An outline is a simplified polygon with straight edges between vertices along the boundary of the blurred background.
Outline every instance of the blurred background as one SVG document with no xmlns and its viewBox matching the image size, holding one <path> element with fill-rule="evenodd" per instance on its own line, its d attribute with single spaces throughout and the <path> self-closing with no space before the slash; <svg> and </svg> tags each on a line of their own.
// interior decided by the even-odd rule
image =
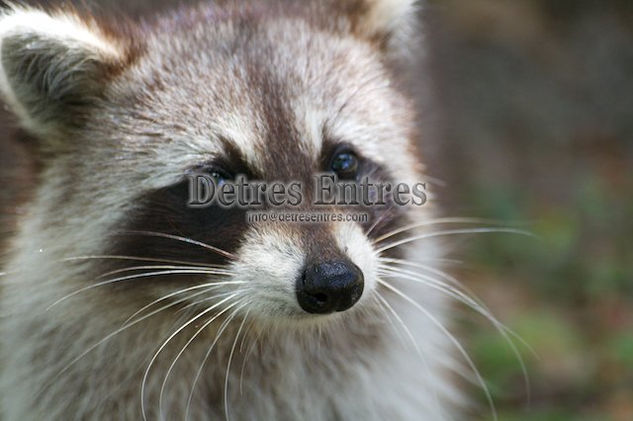
<svg viewBox="0 0 633 421">
<path fill-rule="evenodd" d="M 451 272 L 478 295 L 493 311 L 496 316 L 533 348 L 533 352 L 517 343 L 529 373 L 531 400 L 525 388 L 520 363 L 499 333 L 488 323 L 469 312 L 462 312 L 457 326 L 492 392 L 501 421 L 632 421 L 633 413 L 633 0 L 428 0 L 422 19 L 429 47 L 419 79 L 430 79 L 433 83 L 421 85 L 425 105 L 422 147 L 432 176 L 442 181 L 436 191 L 445 216 L 488 218 L 532 231 L 538 239 L 502 234 L 472 236 L 458 240 L 454 256 L 464 263 L 454 265 Z M 32 182 L 33 166 L 24 145 L 5 141 L 15 132 L 10 118 L 0 112 L 0 241 L 6 241 L 18 210 L 15 199 Z M 136 15 L 179 2 L 171 0 L 110 0 L 97 3 L 103 8 L 114 6 L 117 12 Z M 483 393 L 479 392 L 480 406 L 472 415 L 472 419 L 491 420 Z"/>
<path fill-rule="evenodd" d="M 435 102 L 426 119 L 435 123 L 429 173 L 445 183 L 438 191 L 445 215 L 490 218 L 533 231 L 539 239 L 500 234 L 472 236 L 453 254 L 463 262 L 452 271 L 492 309 L 495 315 L 533 348 L 534 354 L 519 345 L 531 379 L 531 402 L 527 400 L 520 364 L 495 329 L 468 312 L 459 325 L 479 368 L 490 385 L 501 420 L 522 421 L 594 420 L 633 421 L 633 1 L 546 0 L 431 0 L 424 16 L 427 37 L 433 49 L 429 53 Z M 480 419 L 491 419 L 482 393 Z"/>
</svg>

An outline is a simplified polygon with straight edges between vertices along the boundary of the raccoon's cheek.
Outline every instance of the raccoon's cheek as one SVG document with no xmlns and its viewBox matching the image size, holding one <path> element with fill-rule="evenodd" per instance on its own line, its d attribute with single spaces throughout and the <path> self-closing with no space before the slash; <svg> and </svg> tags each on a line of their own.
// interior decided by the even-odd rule
<svg viewBox="0 0 633 421">
<path fill-rule="evenodd" d="M 340 223 L 333 226 L 334 234 L 338 248 L 362 271 L 364 278 L 364 291 L 361 299 L 365 299 L 368 295 L 372 293 L 376 287 L 377 282 L 378 260 L 372 240 L 367 237 L 362 227 L 355 223 Z"/>
<path fill-rule="evenodd" d="M 306 255 L 301 247 L 297 245 L 297 241 L 272 232 L 262 233 L 257 232 L 247 235 L 237 253 L 238 259 L 232 265 L 232 271 L 235 279 L 242 283 L 238 290 L 240 297 L 247 301 L 251 314 L 265 318 L 274 318 L 288 316 L 295 316 L 301 312 L 295 297 L 295 280 L 301 273 L 306 260 Z"/>
</svg>

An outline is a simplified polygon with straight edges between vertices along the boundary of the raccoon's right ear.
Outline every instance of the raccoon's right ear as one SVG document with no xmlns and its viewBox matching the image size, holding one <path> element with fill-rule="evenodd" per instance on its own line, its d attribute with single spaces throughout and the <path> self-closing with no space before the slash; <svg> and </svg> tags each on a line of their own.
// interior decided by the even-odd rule
<svg viewBox="0 0 633 421">
<path fill-rule="evenodd" d="M 126 49 L 100 29 L 96 23 L 83 20 L 70 11 L 50 14 L 38 10 L 13 7 L 0 13 L 0 93 L 26 129 L 37 135 L 46 135 L 64 128 L 80 125 L 91 105 L 98 101 L 109 77 L 117 72 L 126 61 Z"/>
<path fill-rule="evenodd" d="M 349 22 L 352 33 L 360 38 L 370 41 L 384 53 L 392 57 L 399 57 L 406 56 L 406 52 L 411 49 L 411 42 L 415 40 L 417 13 L 422 0 L 328 0 L 334 13 L 345 18 Z"/>
</svg>

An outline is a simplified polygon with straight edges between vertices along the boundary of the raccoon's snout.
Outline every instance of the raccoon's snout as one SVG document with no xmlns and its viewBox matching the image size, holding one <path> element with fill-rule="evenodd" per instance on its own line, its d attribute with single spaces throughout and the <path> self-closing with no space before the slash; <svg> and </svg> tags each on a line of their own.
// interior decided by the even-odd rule
<svg viewBox="0 0 633 421">
<path fill-rule="evenodd" d="M 348 310 L 360 299 L 364 288 L 364 279 L 362 271 L 354 264 L 346 259 L 337 261 L 330 261 L 309 265 L 303 274 L 297 282 L 296 292 L 299 303 L 302 309 L 309 313 L 316 314 L 326 314 Z"/>
</svg>

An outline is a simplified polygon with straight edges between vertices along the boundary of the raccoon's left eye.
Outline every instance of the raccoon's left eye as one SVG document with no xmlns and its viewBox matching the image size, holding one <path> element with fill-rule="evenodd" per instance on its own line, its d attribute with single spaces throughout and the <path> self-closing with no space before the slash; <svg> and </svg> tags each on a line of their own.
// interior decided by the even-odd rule
<svg viewBox="0 0 633 421">
<path fill-rule="evenodd" d="M 192 174 L 197 175 L 203 175 L 211 178 L 216 186 L 216 187 L 220 187 L 230 181 L 234 179 L 228 172 L 216 166 L 201 166 L 191 171 Z"/>
<path fill-rule="evenodd" d="M 335 154 L 331 162 L 331 170 L 336 173 L 339 178 L 345 180 L 355 179 L 358 172 L 359 166 L 359 158 L 354 152 L 350 151 L 340 151 Z"/>
</svg>

